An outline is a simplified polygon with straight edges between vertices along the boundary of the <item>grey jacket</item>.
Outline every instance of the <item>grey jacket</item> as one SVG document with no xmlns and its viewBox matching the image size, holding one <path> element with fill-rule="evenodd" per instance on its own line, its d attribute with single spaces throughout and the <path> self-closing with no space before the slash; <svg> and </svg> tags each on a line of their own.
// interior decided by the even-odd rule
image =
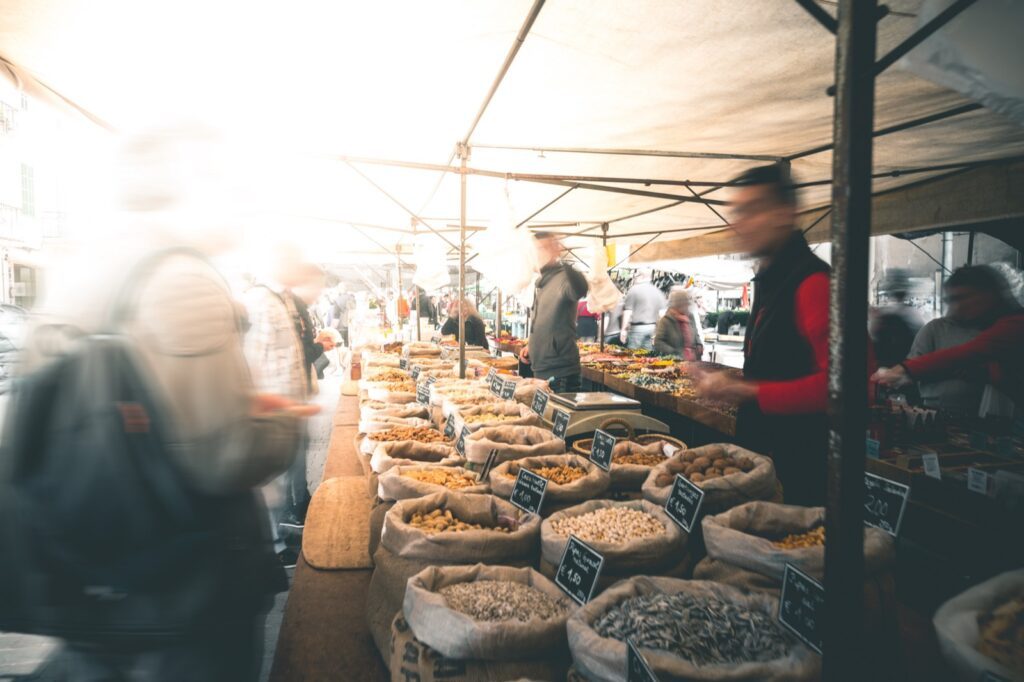
<svg viewBox="0 0 1024 682">
<path fill-rule="evenodd" d="M 682 356 L 684 340 L 679 324 L 675 319 L 666 314 L 661 317 L 657 324 L 654 339 L 654 352 L 658 355 L 669 355 Z M 699 335 L 699 328 L 693 313 L 688 313 L 693 331 L 693 336 L 691 346 L 695 349 L 702 344 Z"/>
<path fill-rule="evenodd" d="M 569 265 L 560 262 L 543 267 L 536 287 L 531 322 L 531 332 L 529 340 L 529 358 L 532 371 L 538 379 L 559 378 L 580 373 L 580 359 L 576 339 L 577 306 L 579 300 L 587 295 L 588 285 L 584 276 Z"/>
</svg>

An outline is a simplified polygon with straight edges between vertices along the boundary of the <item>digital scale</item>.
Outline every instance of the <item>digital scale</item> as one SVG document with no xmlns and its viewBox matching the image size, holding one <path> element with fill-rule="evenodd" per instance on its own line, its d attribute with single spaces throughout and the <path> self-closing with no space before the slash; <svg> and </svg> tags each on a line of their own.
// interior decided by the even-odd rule
<svg viewBox="0 0 1024 682">
<path fill-rule="evenodd" d="M 549 429 L 552 425 L 553 409 L 558 408 L 570 414 L 570 420 L 566 435 L 567 440 L 572 438 L 591 434 L 608 420 L 613 418 L 627 422 L 636 432 L 649 432 L 668 433 L 670 429 L 664 422 L 642 414 L 640 401 L 610 392 L 581 392 L 571 393 L 550 394 L 544 417 Z"/>
</svg>

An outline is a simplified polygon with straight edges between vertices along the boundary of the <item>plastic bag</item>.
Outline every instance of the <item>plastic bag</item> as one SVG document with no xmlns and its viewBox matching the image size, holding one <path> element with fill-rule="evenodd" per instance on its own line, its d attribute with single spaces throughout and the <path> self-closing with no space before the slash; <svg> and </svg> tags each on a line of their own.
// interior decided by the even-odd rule
<svg viewBox="0 0 1024 682">
<path fill-rule="evenodd" d="M 607 251 L 604 246 L 594 246 L 590 263 L 590 269 L 587 275 L 587 279 L 589 286 L 587 298 L 587 307 L 591 313 L 603 313 L 613 310 L 622 298 L 622 294 L 608 275 L 608 264 Z"/>
</svg>

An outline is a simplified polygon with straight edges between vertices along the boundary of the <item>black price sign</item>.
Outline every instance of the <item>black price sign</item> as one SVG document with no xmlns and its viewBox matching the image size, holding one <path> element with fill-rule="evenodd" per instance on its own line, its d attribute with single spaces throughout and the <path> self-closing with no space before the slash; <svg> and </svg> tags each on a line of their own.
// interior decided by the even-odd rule
<svg viewBox="0 0 1024 682">
<path fill-rule="evenodd" d="M 531 407 L 536 414 L 543 417 L 548 403 L 549 398 L 547 392 L 542 390 L 537 390 L 534 396 Z"/>
<path fill-rule="evenodd" d="M 445 428 L 443 433 L 446 439 L 450 439 L 454 437 L 455 433 L 455 418 L 453 414 L 447 418 Z"/>
<path fill-rule="evenodd" d="M 606 471 L 610 471 L 612 456 L 612 452 L 616 442 L 615 437 L 604 431 L 597 429 L 594 433 L 590 455 L 590 460 L 599 467 Z"/>
<path fill-rule="evenodd" d="M 565 440 L 566 435 L 570 419 L 570 414 L 566 411 L 557 408 L 553 408 L 553 426 L 552 430 L 554 435 L 560 439 Z"/>
<path fill-rule="evenodd" d="M 657 678 L 636 646 L 631 638 L 627 642 L 627 682 L 659 682 Z"/>
<path fill-rule="evenodd" d="M 408 359 L 404 357 L 402 357 L 399 361 L 399 366 L 401 370 L 407 370 L 408 368 Z"/>
<path fill-rule="evenodd" d="M 665 505 L 666 514 L 676 523 L 689 533 L 696 524 L 705 494 L 702 488 L 693 483 L 681 474 L 676 474 L 672 489 Z"/>
<path fill-rule="evenodd" d="M 820 629 L 824 613 L 825 591 L 822 585 L 790 564 L 785 565 L 778 617 L 779 621 L 806 644 L 818 653 L 822 654 L 822 637 Z"/>
<path fill-rule="evenodd" d="M 510 502 L 517 507 L 530 514 L 538 514 L 542 506 L 548 481 L 544 478 L 525 468 L 521 467 L 510 497 Z"/>
<path fill-rule="evenodd" d="M 487 383 L 490 384 L 496 375 L 498 371 L 493 367 L 489 369 L 489 370 L 486 376 Z"/>
<path fill-rule="evenodd" d="M 422 367 L 418 365 L 412 368 L 411 372 L 412 380 L 417 381 L 422 371 Z"/>
<path fill-rule="evenodd" d="M 574 600 L 582 606 L 590 600 L 595 589 L 604 561 L 604 557 L 588 545 L 571 535 L 560 561 L 555 577 L 554 582 Z"/>
<path fill-rule="evenodd" d="M 437 377 L 435 376 L 429 376 L 426 383 L 428 387 L 432 385 L 437 381 Z"/>
<path fill-rule="evenodd" d="M 895 482 L 870 473 L 865 473 L 865 524 L 878 528 L 894 536 L 898 534 L 910 489 L 907 485 Z"/>
<path fill-rule="evenodd" d="M 463 426 L 459 437 L 456 443 L 456 451 L 461 457 L 465 457 L 465 442 L 470 433 L 468 427 Z"/>
<path fill-rule="evenodd" d="M 515 392 L 516 384 L 514 380 L 509 379 L 504 381 L 500 390 L 500 397 L 505 400 L 509 400 L 513 398 Z"/>
<path fill-rule="evenodd" d="M 479 481 L 486 483 L 490 472 L 497 460 L 498 450 L 492 449 L 489 453 L 487 458 L 479 474 Z"/>
<path fill-rule="evenodd" d="M 497 397 L 501 397 L 502 388 L 504 383 L 500 376 L 494 375 L 496 376 L 491 377 L 490 384 L 490 389 L 491 393 Z"/>
<path fill-rule="evenodd" d="M 429 404 L 430 395 L 430 391 L 429 386 L 425 385 L 417 385 L 416 392 L 417 400 L 420 404 L 425 405 Z"/>
</svg>

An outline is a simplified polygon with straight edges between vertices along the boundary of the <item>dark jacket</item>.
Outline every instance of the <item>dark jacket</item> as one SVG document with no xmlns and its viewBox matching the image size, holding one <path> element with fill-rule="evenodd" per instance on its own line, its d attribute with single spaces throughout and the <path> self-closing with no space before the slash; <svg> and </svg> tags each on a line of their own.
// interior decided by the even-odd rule
<svg viewBox="0 0 1024 682">
<path fill-rule="evenodd" d="M 654 337 L 654 352 L 658 355 L 666 355 L 683 356 L 684 339 L 678 321 L 667 313 L 658 320 Z M 693 313 L 688 313 L 692 331 L 691 347 L 696 351 L 698 344 L 698 325 Z"/>
<path fill-rule="evenodd" d="M 577 343 L 576 325 L 578 300 L 587 295 L 588 287 L 585 277 L 567 264 L 559 262 L 543 267 L 535 289 L 535 297 L 532 311 L 529 344 L 529 360 L 534 375 L 538 378 L 560 378 L 580 373 L 580 361 Z"/>
<path fill-rule="evenodd" d="M 763 381 L 787 381 L 807 376 L 815 371 L 811 347 L 798 330 L 795 314 L 795 298 L 800 285 L 811 275 L 830 271 L 829 266 L 811 252 L 802 234 L 796 232 L 769 264 L 755 276 L 755 298 L 746 332 L 744 374 L 747 379 Z M 740 406 L 737 418 L 737 436 L 741 443 L 752 450 L 772 456 L 788 502 L 807 505 L 822 504 L 826 489 L 827 421 L 824 413 L 795 415 L 765 415 L 754 400 Z"/>
<path fill-rule="evenodd" d="M 489 345 L 486 335 L 483 319 L 475 315 L 471 315 L 465 319 L 465 324 L 467 331 L 465 341 L 467 345 L 479 346 L 487 349 Z M 458 340 L 460 337 L 458 326 L 458 315 L 447 319 L 441 329 L 441 335 L 454 335 Z"/>
</svg>

